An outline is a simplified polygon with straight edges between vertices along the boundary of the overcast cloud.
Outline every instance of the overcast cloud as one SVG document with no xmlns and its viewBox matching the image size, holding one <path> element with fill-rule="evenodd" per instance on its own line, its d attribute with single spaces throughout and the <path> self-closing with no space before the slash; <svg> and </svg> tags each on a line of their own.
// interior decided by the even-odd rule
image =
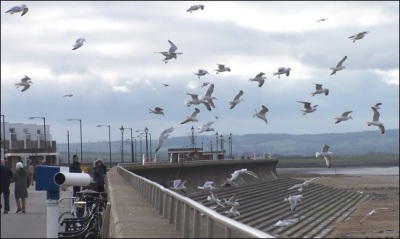
<svg viewBox="0 0 400 239">
<path fill-rule="evenodd" d="M 83 142 L 108 140 L 108 131 L 104 128 L 96 128 L 98 124 L 111 125 L 111 140 L 121 139 L 120 126 L 141 130 L 147 126 L 154 139 L 165 129 L 173 126 L 175 130 L 170 137 L 188 135 L 192 126 L 199 127 L 217 115 L 220 119 L 212 126 L 221 134 L 279 133 L 302 134 L 335 133 L 371 130 L 379 132 L 375 126 L 368 127 L 366 122 L 372 120 L 371 106 L 378 102 L 382 103 L 380 120 L 387 129 L 399 128 L 399 5 L 398 1 L 384 2 L 196 2 L 124 2 L 108 1 L 94 2 L 25 2 L 29 9 L 25 16 L 5 14 L 7 10 L 24 2 L 1 1 L 1 112 L 9 123 L 41 124 L 40 119 L 29 120 L 29 116 L 46 117 L 53 139 L 60 143 L 67 142 L 67 130 L 70 130 L 70 142 L 79 142 L 79 122 L 71 122 L 66 119 L 82 119 Z M 204 81 L 214 83 L 215 108 L 208 112 L 203 105 L 187 107 L 183 102 L 190 97 L 186 93 L 205 95 L 206 88 L 200 87 Z M 174 42 L 183 54 L 165 64 L 162 55 L 153 53 L 170 49 L 168 40 Z M 13 85 L 28 75 L 34 83 L 25 93 Z M 318 105 L 317 111 L 303 116 L 301 110 L 304 106 L 296 101 L 307 101 Z M 251 116 L 264 105 L 270 110 L 267 114 L 268 124 Z M 196 107 L 200 109 L 198 123 L 180 124 Z M 248 80 L 261 72 L 266 73 L 267 80 L 261 88 Z M 350 109 L 354 119 L 336 124 L 333 118 Z M 329 95 L 310 95 L 315 90 L 313 83 L 319 83 L 330 90 Z M 241 89 L 244 101 L 230 110 L 228 103 Z M 346 55 L 345 69 L 331 76 L 330 67 L 334 66 Z M 292 68 L 289 78 L 271 75 L 282 66 Z M 347 37 L 363 31 L 370 31 L 364 38 L 354 43 Z M 232 72 L 214 73 L 218 63 L 228 65 Z M 87 39 L 82 47 L 73 52 L 72 45 L 81 37 Z M 166 116 L 150 114 L 148 108 L 162 107 Z M 201 68 L 211 73 L 198 79 L 193 73 Z M 205 9 L 187 13 L 190 6 L 202 3 Z M 317 23 L 322 17 L 330 20 Z M 61 97 L 72 93 L 74 97 Z M 163 83 L 172 85 L 164 88 Z"/>
</svg>

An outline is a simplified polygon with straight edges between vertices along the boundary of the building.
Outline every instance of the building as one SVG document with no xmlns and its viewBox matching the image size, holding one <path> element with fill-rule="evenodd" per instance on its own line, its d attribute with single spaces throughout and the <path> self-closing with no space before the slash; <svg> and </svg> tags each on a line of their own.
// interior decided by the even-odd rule
<svg viewBox="0 0 400 239">
<path fill-rule="evenodd" d="M 59 161 L 58 156 L 60 155 L 56 151 L 56 141 L 52 141 L 52 136 L 50 132 L 50 126 L 48 125 L 27 124 L 19 123 L 13 123 L 3 122 L 2 126 L 1 139 L 2 157 L 4 157 L 7 165 L 14 169 L 17 162 L 21 161 L 26 167 L 28 159 L 31 159 L 34 165 L 58 165 Z"/>
</svg>

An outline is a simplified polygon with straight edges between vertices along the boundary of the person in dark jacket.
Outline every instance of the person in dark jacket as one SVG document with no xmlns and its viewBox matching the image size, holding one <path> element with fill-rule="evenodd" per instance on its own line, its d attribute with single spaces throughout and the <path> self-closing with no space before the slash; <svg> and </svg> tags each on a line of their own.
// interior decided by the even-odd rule
<svg viewBox="0 0 400 239">
<path fill-rule="evenodd" d="M 105 186 L 104 188 L 105 182 L 105 177 L 107 173 L 107 169 L 102 160 L 100 159 L 98 159 L 94 161 L 93 166 L 93 181 L 95 181 L 97 185 L 97 191 L 100 192 L 104 192 L 105 190 Z"/>
<path fill-rule="evenodd" d="M 24 169 L 22 162 L 18 162 L 16 165 L 16 169 L 11 179 L 11 182 L 15 182 L 14 194 L 16 199 L 17 209 L 16 213 L 18 213 L 22 211 L 22 213 L 25 213 L 26 205 L 26 198 L 28 198 L 28 188 L 30 184 L 29 177 L 28 173 L 26 169 Z"/>
<path fill-rule="evenodd" d="M 3 213 L 6 214 L 10 211 L 10 207 L 9 200 L 10 190 L 9 188 L 11 181 L 10 181 L 13 175 L 13 173 L 11 169 L 6 165 L 5 164 L 5 160 L 3 159 L 1 159 L 1 194 L 3 194 L 5 208 Z"/>
<path fill-rule="evenodd" d="M 70 173 L 82 173 L 82 168 L 81 170 L 79 159 L 77 155 L 73 155 L 73 163 L 70 165 L 69 170 Z M 76 197 L 76 193 L 82 190 L 80 186 L 73 186 L 73 197 Z"/>
</svg>

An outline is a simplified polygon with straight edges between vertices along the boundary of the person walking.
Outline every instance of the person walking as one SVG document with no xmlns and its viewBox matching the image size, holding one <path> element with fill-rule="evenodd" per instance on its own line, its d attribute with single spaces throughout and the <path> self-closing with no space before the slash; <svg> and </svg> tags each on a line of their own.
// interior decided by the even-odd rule
<svg viewBox="0 0 400 239">
<path fill-rule="evenodd" d="M 104 192 L 105 190 L 105 186 L 104 188 L 105 182 L 105 177 L 107 173 L 107 169 L 102 160 L 100 159 L 98 159 L 94 161 L 93 166 L 93 181 L 95 181 L 97 185 L 97 191 L 100 192 Z"/>
<path fill-rule="evenodd" d="M 26 213 L 26 198 L 28 198 L 28 190 L 27 190 L 30 184 L 28 173 L 24 168 L 22 162 L 18 162 L 16 165 L 16 169 L 11 179 L 11 182 L 15 182 L 14 193 L 17 206 L 17 210 L 16 213 L 18 213 L 22 211 L 22 213 Z"/>
<path fill-rule="evenodd" d="M 13 174 L 12 170 L 6 165 L 5 164 L 5 160 L 3 159 L 1 159 L 1 194 L 3 194 L 4 201 L 4 205 L 5 207 L 3 213 L 7 215 L 10 210 L 10 206 L 9 201 L 10 190 L 9 188 Z"/>
<path fill-rule="evenodd" d="M 32 186 L 34 183 L 34 169 L 35 169 L 31 159 L 29 159 L 28 164 L 28 168 L 27 166 L 28 171 L 29 179 L 31 183 Z"/>
<path fill-rule="evenodd" d="M 81 170 L 79 159 L 77 155 L 73 155 L 73 163 L 70 165 L 69 170 L 70 173 L 82 173 L 82 168 Z M 76 197 L 76 193 L 82 190 L 80 186 L 73 186 L 73 197 Z"/>
</svg>

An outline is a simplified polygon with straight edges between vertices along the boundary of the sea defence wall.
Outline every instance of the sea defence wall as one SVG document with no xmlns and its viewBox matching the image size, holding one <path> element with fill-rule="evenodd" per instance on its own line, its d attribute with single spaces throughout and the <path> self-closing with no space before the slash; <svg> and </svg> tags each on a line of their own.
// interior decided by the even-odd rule
<svg viewBox="0 0 400 239">
<path fill-rule="evenodd" d="M 167 181 L 172 181 L 176 179 L 186 180 L 187 193 L 191 193 L 199 191 L 198 186 L 202 186 L 205 181 L 213 181 L 218 186 L 224 183 L 226 178 L 230 178 L 232 173 L 236 170 L 242 169 L 244 168 L 257 174 L 259 177 L 258 179 L 246 174 L 239 177 L 234 181 L 238 184 L 247 184 L 255 182 L 266 181 L 277 179 L 276 167 L 279 161 L 278 159 L 272 159 L 240 160 L 217 160 L 197 161 L 181 163 L 160 163 L 144 165 L 131 165 L 127 164 L 123 165 L 124 168 L 138 175 L 163 185 L 172 185 Z"/>
</svg>

